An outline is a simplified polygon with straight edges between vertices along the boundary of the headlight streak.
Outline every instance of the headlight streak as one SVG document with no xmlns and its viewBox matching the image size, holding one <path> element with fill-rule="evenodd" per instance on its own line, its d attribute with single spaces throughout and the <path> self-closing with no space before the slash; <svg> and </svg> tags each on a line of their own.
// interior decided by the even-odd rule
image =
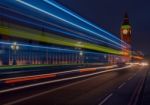
<svg viewBox="0 0 150 105">
<path fill-rule="evenodd" d="M 77 24 L 66 20 L 53 14 L 49 13 L 49 12 L 39 8 L 31 4 L 21 0 L 15 0 L 27 6 L 39 11 L 44 13 L 45 14 L 46 14 L 59 20 L 66 23 L 76 27 L 83 30 L 91 33 L 95 35 L 97 35 L 107 40 L 120 46 L 124 46 L 123 45 L 112 40 L 106 37 L 101 35 L 102 34 L 98 34 L 98 33 L 93 31 L 89 29 L 83 28 L 85 27 L 80 26 Z"/>
<path fill-rule="evenodd" d="M 112 35 L 106 31 L 102 29 L 101 29 L 95 25 L 86 20 L 72 11 L 66 8 L 60 4 L 59 4 L 53 0 L 49 1 L 50 0 L 42 0 L 45 2 L 57 8 L 70 15 L 86 23 L 99 30 L 103 32 L 116 39 L 120 41 L 122 41 L 120 42 L 126 45 L 129 45 L 118 38 Z"/>
<path fill-rule="evenodd" d="M 143 62 L 139 65 L 144 66 L 148 66 L 149 65 L 148 62 Z"/>
</svg>

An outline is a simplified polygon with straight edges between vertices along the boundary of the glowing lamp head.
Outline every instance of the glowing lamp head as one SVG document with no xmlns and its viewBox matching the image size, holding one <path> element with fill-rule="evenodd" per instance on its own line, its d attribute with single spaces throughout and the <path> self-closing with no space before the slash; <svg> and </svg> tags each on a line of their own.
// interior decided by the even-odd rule
<svg viewBox="0 0 150 105">
<path fill-rule="evenodd" d="M 83 51 L 80 51 L 79 54 L 81 56 L 83 56 Z"/>
</svg>

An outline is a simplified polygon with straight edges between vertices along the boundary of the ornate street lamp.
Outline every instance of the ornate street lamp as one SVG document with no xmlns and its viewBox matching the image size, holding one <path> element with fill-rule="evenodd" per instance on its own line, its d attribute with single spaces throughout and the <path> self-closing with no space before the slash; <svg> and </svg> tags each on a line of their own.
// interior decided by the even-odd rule
<svg viewBox="0 0 150 105">
<path fill-rule="evenodd" d="M 79 54 L 82 58 L 83 55 L 83 51 L 80 51 Z"/>
<path fill-rule="evenodd" d="M 16 53 L 19 49 L 19 45 L 17 45 L 17 42 L 13 42 L 15 43 L 12 43 L 11 48 L 14 53 L 13 65 L 14 65 L 18 64 L 16 62 Z"/>
<path fill-rule="evenodd" d="M 83 53 L 84 55 L 83 51 L 80 50 L 79 53 L 80 63 L 84 63 L 84 58 Z"/>
</svg>

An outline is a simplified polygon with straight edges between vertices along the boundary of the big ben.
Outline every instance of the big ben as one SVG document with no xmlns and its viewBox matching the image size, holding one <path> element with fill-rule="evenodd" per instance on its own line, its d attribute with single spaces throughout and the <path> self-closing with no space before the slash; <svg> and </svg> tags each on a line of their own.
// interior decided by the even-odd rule
<svg viewBox="0 0 150 105">
<path fill-rule="evenodd" d="M 127 55 L 129 56 L 125 57 L 129 62 L 130 58 L 131 46 L 131 38 L 132 30 L 131 26 L 129 22 L 129 19 L 127 13 L 125 13 L 123 23 L 122 23 L 120 31 L 121 39 L 123 41 L 128 44 L 124 45 L 126 46 L 121 49 L 129 54 Z"/>
<path fill-rule="evenodd" d="M 122 24 L 121 27 L 120 32 L 121 36 L 121 40 L 125 42 L 130 46 L 131 46 L 131 30 L 132 30 L 131 26 L 129 22 L 129 19 L 127 13 L 125 13 L 124 19 Z M 126 45 L 126 47 L 127 47 L 127 46 Z"/>
</svg>

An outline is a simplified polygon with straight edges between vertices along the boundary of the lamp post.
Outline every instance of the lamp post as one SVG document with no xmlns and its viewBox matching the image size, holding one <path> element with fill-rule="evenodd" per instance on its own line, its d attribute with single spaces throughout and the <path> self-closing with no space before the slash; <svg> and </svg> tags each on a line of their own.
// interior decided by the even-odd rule
<svg viewBox="0 0 150 105">
<path fill-rule="evenodd" d="M 77 41 L 75 45 L 75 49 L 80 51 L 79 52 L 79 54 L 78 52 L 76 56 L 77 60 L 76 58 L 77 62 L 78 63 L 82 63 L 81 59 L 82 61 L 83 52 L 81 50 L 82 45 L 83 46 L 81 41 Z"/>
<path fill-rule="evenodd" d="M 83 51 L 80 51 L 79 54 L 81 56 L 83 56 Z"/>
<path fill-rule="evenodd" d="M 79 52 L 80 58 L 80 63 L 84 63 L 83 60 L 83 51 L 81 51 Z"/>
<path fill-rule="evenodd" d="M 19 45 L 17 45 L 17 42 L 13 42 L 15 43 L 12 43 L 11 48 L 13 52 L 14 56 L 13 59 L 14 57 L 13 61 L 13 65 L 14 65 L 18 64 L 16 62 L 16 53 L 18 49 L 19 51 Z"/>
<path fill-rule="evenodd" d="M 106 63 L 108 59 L 106 54 L 104 54 L 104 61 L 102 62 Z"/>
</svg>

